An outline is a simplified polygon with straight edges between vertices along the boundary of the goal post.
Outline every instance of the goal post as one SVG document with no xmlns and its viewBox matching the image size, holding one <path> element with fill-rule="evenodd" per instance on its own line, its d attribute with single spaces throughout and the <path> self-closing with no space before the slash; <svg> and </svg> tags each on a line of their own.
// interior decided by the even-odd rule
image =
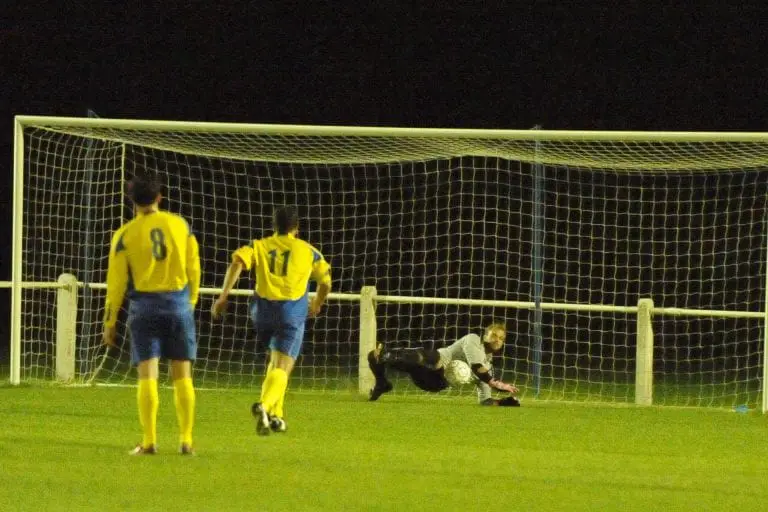
<svg viewBox="0 0 768 512">
<path fill-rule="evenodd" d="M 21 378 L 21 344 L 22 334 L 21 330 L 22 310 L 22 291 L 23 237 L 24 186 L 25 164 L 24 125 L 22 119 L 16 117 L 14 124 L 14 165 L 13 188 L 12 243 L 12 281 L 11 316 L 9 325 L 11 326 L 10 355 L 10 382 L 14 385 L 20 384 Z"/>
<path fill-rule="evenodd" d="M 57 341 L 74 339 L 58 332 L 60 275 L 71 274 L 77 279 L 74 380 L 118 383 L 132 380 L 125 338 L 119 351 L 102 357 L 99 326 L 110 234 L 130 216 L 122 185 L 133 173 L 151 169 L 163 179 L 166 191 L 163 207 L 187 217 L 202 246 L 203 288 L 197 315 L 200 349 L 195 378 L 210 387 L 259 387 L 266 348 L 256 345 L 248 321 L 249 284 L 243 280 L 233 299 L 233 312 L 224 323 L 212 322 L 208 313 L 233 249 L 268 233 L 272 208 L 282 204 L 297 204 L 302 218 L 301 235 L 320 248 L 333 267 L 334 291 L 322 316 L 310 323 L 290 389 L 318 392 L 367 392 L 372 382 L 365 355 L 378 342 L 435 346 L 451 342 L 495 317 L 507 321 L 510 345 L 496 359 L 496 370 L 523 390 L 523 398 L 670 405 L 730 407 L 744 404 L 768 410 L 764 357 L 768 343 L 766 204 L 768 193 L 768 133 L 731 133 L 425 129 L 213 123 L 17 116 L 15 125 L 12 305 L 11 382 L 57 380 Z M 470 388 L 448 393 L 471 396 Z M 400 393 L 415 393 L 403 381 Z M 119 320 L 119 332 L 125 332 L 124 315 Z"/>
</svg>

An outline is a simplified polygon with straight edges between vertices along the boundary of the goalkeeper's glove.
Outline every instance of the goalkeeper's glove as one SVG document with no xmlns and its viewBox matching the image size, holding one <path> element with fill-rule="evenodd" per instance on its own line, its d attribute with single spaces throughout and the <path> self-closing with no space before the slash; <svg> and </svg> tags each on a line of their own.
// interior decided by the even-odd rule
<svg viewBox="0 0 768 512">
<path fill-rule="evenodd" d="M 503 391 L 511 393 L 517 393 L 518 389 L 514 386 L 503 382 L 497 379 L 491 379 L 488 383 L 490 386 L 500 391 Z"/>
<path fill-rule="evenodd" d="M 502 399 L 498 399 L 490 398 L 483 400 L 480 404 L 484 406 L 491 406 L 514 407 L 518 407 L 521 405 L 519 400 L 517 398 L 510 396 Z"/>
<path fill-rule="evenodd" d="M 519 400 L 514 397 L 510 396 L 499 400 L 498 401 L 497 405 L 501 406 L 505 406 L 518 407 L 521 405 Z"/>
</svg>

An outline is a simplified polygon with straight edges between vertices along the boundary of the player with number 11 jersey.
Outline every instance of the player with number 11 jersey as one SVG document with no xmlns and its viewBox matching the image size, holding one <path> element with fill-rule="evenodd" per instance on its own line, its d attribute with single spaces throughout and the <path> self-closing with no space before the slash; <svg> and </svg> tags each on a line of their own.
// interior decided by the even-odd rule
<svg viewBox="0 0 768 512">
<path fill-rule="evenodd" d="M 260 401 L 253 404 L 251 411 L 257 422 L 257 433 L 264 436 L 272 432 L 285 432 L 284 401 L 288 379 L 300 354 L 304 336 L 305 322 L 308 316 L 317 316 L 331 289 L 330 266 L 319 251 L 308 243 L 298 238 L 299 221 L 297 212 L 293 208 L 283 207 L 276 210 L 273 218 L 274 235 L 256 240 L 236 250 L 224 279 L 221 295 L 214 304 L 212 312 L 213 318 L 221 317 L 227 306 L 228 296 L 243 270 L 253 273 L 256 282 L 254 295 L 250 307 L 251 318 L 260 344 L 268 344 L 270 351 L 270 361 L 262 389 Z M 308 299 L 308 286 L 311 278 L 317 283 L 317 291 L 311 304 Z"/>
</svg>

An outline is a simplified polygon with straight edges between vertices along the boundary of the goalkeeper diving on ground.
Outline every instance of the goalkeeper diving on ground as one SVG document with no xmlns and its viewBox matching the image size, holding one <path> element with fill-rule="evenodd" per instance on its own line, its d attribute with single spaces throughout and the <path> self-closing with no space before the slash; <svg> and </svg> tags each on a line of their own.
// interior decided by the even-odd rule
<svg viewBox="0 0 768 512">
<path fill-rule="evenodd" d="M 433 350 L 421 348 L 388 348 L 381 344 L 368 354 L 368 364 L 376 379 L 374 388 L 370 391 L 370 401 L 376 401 L 385 393 L 392 391 L 393 386 L 387 377 L 387 369 L 393 369 L 408 374 L 415 385 L 425 391 L 434 393 L 447 389 L 450 385 L 444 371 L 452 361 L 462 361 L 470 367 L 475 381 L 479 405 L 498 406 L 520 406 L 520 402 L 514 395 L 519 392 L 516 387 L 493 377 L 492 357 L 503 349 L 506 338 L 506 329 L 503 323 L 495 322 L 486 327 L 482 337 L 473 333 L 467 334 L 449 346 Z M 510 394 L 502 399 L 493 398 L 492 389 Z"/>
</svg>

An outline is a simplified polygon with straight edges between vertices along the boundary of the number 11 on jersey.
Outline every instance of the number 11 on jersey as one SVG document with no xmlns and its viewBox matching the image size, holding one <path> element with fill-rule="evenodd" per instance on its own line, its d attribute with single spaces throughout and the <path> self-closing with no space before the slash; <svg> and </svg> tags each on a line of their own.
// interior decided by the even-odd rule
<svg viewBox="0 0 768 512">
<path fill-rule="evenodd" d="M 278 254 L 277 250 L 269 251 L 269 269 L 271 274 L 276 274 L 276 261 Z M 286 251 L 281 254 L 283 260 L 282 271 L 281 276 L 286 276 L 290 254 L 290 251 Z"/>
</svg>

